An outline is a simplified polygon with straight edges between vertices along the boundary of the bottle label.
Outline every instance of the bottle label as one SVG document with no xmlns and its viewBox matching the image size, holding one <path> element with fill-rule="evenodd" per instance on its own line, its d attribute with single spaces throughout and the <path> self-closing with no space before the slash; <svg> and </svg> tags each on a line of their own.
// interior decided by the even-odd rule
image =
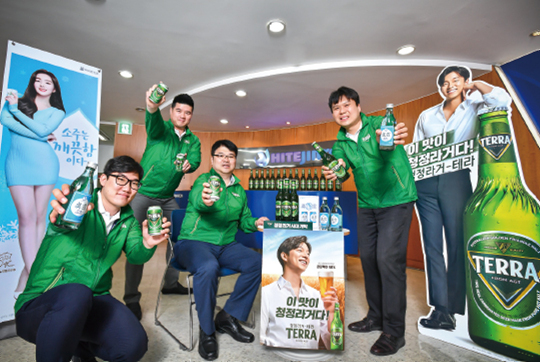
<svg viewBox="0 0 540 362">
<path fill-rule="evenodd" d="M 342 226 L 342 215 L 336 213 L 332 213 L 331 216 L 330 224 L 331 228 L 338 230 L 341 230 Z"/>
<path fill-rule="evenodd" d="M 312 183 L 312 187 L 314 190 L 318 190 L 319 189 L 318 180 L 319 179 L 314 179 Z"/>
<path fill-rule="evenodd" d="M 467 241 L 467 255 L 469 272 L 471 280 L 471 296 L 478 309 L 488 318 L 495 323 L 516 328 L 528 329 L 540 325 L 540 246 L 538 242 L 525 236 L 514 233 L 499 231 L 486 231 L 474 235 Z"/>
<path fill-rule="evenodd" d="M 337 328 L 333 327 L 331 331 L 331 343 L 332 349 L 342 349 L 342 345 L 343 341 L 342 336 L 343 338 L 343 331 L 341 328 Z"/>
<path fill-rule="evenodd" d="M 282 202 L 280 201 L 276 201 L 275 210 L 276 208 L 275 213 L 276 217 L 281 216 L 282 212 Z"/>
<path fill-rule="evenodd" d="M 337 161 L 339 160 L 333 160 L 328 166 L 336 175 L 339 178 L 344 178 L 346 175 L 346 171 L 344 167 Z"/>
<path fill-rule="evenodd" d="M 286 201 L 282 202 L 282 213 L 283 217 L 287 217 L 287 218 L 291 216 L 292 208 L 291 202 L 289 201 Z"/>
<path fill-rule="evenodd" d="M 299 209 L 298 210 L 299 205 L 298 202 L 294 201 L 293 200 L 291 207 L 291 211 L 293 219 L 295 219 L 295 221 L 298 217 L 298 213 Z"/>
<path fill-rule="evenodd" d="M 302 211 L 300 214 L 300 218 L 299 218 L 301 222 L 308 222 L 308 212 L 306 211 Z"/>
<path fill-rule="evenodd" d="M 512 144 L 512 138 L 511 134 L 497 134 L 493 135 L 485 136 L 479 138 L 479 143 L 483 150 L 487 152 L 494 160 L 499 161 L 509 148 Z M 510 162 L 515 162 L 515 160 L 511 160 Z"/>
<path fill-rule="evenodd" d="M 252 190 L 254 186 L 254 183 L 252 179 L 250 179 L 249 182 L 249 189 Z"/>
<path fill-rule="evenodd" d="M 306 181 L 305 179 L 301 179 L 300 183 L 302 191 L 303 190 L 305 190 L 306 186 Z"/>
<path fill-rule="evenodd" d="M 63 220 L 73 223 L 80 224 L 83 218 L 86 213 L 89 202 L 90 204 L 91 195 L 87 193 L 79 191 L 75 191 L 71 199 L 69 204 L 66 209 L 66 213 L 64 215 Z"/>
<path fill-rule="evenodd" d="M 394 126 L 390 126 L 386 125 L 388 126 L 381 126 L 381 130 L 380 143 L 381 146 L 393 147 L 394 145 Z"/>
<path fill-rule="evenodd" d="M 322 230 L 328 230 L 329 226 L 329 214 L 327 213 L 320 213 L 320 226 Z"/>
</svg>

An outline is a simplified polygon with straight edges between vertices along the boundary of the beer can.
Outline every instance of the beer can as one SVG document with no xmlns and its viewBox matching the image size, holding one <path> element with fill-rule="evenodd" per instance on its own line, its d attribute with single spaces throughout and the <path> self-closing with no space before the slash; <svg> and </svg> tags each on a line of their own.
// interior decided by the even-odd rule
<svg viewBox="0 0 540 362">
<path fill-rule="evenodd" d="M 161 83 L 159 83 L 155 89 L 152 92 L 149 98 L 150 100 L 156 104 L 158 104 L 162 99 L 164 95 L 168 92 L 168 88 L 165 84 Z"/>
<path fill-rule="evenodd" d="M 162 230 L 162 220 L 163 212 L 161 206 L 150 206 L 147 211 L 148 229 L 148 235 L 160 235 Z"/>
<path fill-rule="evenodd" d="M 183 164 L 186 158 L 187 154 L 185 153 L 180 153 L 176 155 L 176 159 L 175 164 L 177 173 L 182 171 Z"/>
<path fill-rule="evenodd" d="M 220 199 L 221 190 L 220 177 L 216 176 L 210 176 L 209 180 L 210 188 L 212 191 L 210 198 L 211 200 L 216 201 Z"/>
</svg>

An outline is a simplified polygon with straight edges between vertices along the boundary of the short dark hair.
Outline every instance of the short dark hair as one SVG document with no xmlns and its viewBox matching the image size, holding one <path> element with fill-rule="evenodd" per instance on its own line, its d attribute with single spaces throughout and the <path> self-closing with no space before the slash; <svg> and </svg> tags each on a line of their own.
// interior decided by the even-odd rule
<svg viewBox="0 0 540 362">
<path fill-rule="evenodd" d="M 212 157 L 218 148 L 223 146 L 232 151 L 237 157 L 238 153 L 238 148 L 232 141 L 224 139 L 226 140 L 219 140 L 214 143 L 211 150 Z"/>
<path fill-rule="evenodd" d="M 283 269 L 285 264 L 280 254 L 284 252 L 287 255 L 289 255 L 290 251 L 299 247 L 303 242 L 308 248 L 310 254 L 312 249 L 311 244 L 307 241 L 307 237 L 302 235 L 303 236 L 295 236 L 285 239 L 279 247 L 277 251 L 277 257 Z"/>
<path fill-rule="evenodd" d="M 191 106 L 193 112 L 194 108 L 194 102 L 191 96 L 187 94 L 179 94 L 173 99 L 172 103 L 171 108 L 174 108 L 177 103 L 184 104 Z"/>
<path fill-rule="evenodd" d="M 356 105 L 359 105 L 360 103 L 359 95 L 358 94 L 354 89 L 343 86 L 342 86 L 330 94 L 330 95 L 328 103 L 331 112 L 334 105 L 337 104 L 342 97 L 355 101 Z"/>
<path fill-rule="evenodd" d="M 108 160 L 104 168 L 103 173 L 108 176 L 114 172 L 118 172 L 122 173 L 129 172 L 136 172 L 139 176 L 140 181 L 143 177 L 144 171 L 142 167 L 139 163 L 129 156 L 118 156 Z"/>
<path fill-rule="evenodd" d="M 470 70 L 464 67 L 458 66 L 448 66 L 441 72 L 438 78 L 437 83 L 441 88 L 444 84 L 445 78 L 450 73 L 454 72 L 458 73 L 461 76 L 466 80 L 470 79 L 471 75 Z"/>
</svg>

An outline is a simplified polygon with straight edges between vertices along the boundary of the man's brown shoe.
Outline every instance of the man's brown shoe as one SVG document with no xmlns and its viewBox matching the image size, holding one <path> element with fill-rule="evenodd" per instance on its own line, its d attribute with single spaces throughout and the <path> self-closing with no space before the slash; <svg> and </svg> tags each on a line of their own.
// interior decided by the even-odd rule
<svg viewBox="0 0 540 362">
<path fill-rule="evenodd" d="M 355 332 L 364 333 L 370 332 L 376 330 L 382 330 L 382 326 L 378 324 L 373 320 L 367 317 L 362 320 L 357 322 L 354 322 L 348 325 L 348 329 Z"/>
</svg>

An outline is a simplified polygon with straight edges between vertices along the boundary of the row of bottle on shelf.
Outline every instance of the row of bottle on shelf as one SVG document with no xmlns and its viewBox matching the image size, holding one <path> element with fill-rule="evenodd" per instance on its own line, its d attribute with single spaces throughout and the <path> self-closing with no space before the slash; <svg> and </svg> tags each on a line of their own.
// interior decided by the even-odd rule
<svg viewBox="0 0 540 362">
<path fill-rule="evenodd" d="M 288 184 L 289 190 L 302 191 L 342 191 L 342 184 L 339 178 L 335 180 L 326 180 L 322 172 L 319 178 L 318 174 L 318 170 L 314 168 L 314 176 L 312 176 L 310 168 L 308 168 L 308 176 L 305 175 L 305 169 L 302 169 L 302 176 L 299 177 L 298 169 L 295 169 L 295 173 L 293 178 L 293 169 L 289 169 L 289 175 L 287 176 L 287 169 L 268 169 L 267 167 L 265 177 L 265 170 L 255 170 L 255 174 L 252 169 L 251 171 L 249 179 L 249 190 L 280 190 L 280 181 L 283 189 L 283 182 L 286 180 L 293 181 Z"/>
<path fill-rule="evenodd" d="M 318 220 L 315 212 L 300 211 L 299 197 L 294 188 L 289 193 L 289 179 L 284 180 L 284 187 L 280 189 L 276 197 L 275 204 L 275 220 L 280 221 L 297 221 L 318 223 L 320 230 L 342 231 L 343 219 L 343 212 L 339 202 L 339 197 L 334 197 L 334 204 L 330 210 L 326 197 L 322 197 L 322 202 L 319 207 Z"/>
</svg>

